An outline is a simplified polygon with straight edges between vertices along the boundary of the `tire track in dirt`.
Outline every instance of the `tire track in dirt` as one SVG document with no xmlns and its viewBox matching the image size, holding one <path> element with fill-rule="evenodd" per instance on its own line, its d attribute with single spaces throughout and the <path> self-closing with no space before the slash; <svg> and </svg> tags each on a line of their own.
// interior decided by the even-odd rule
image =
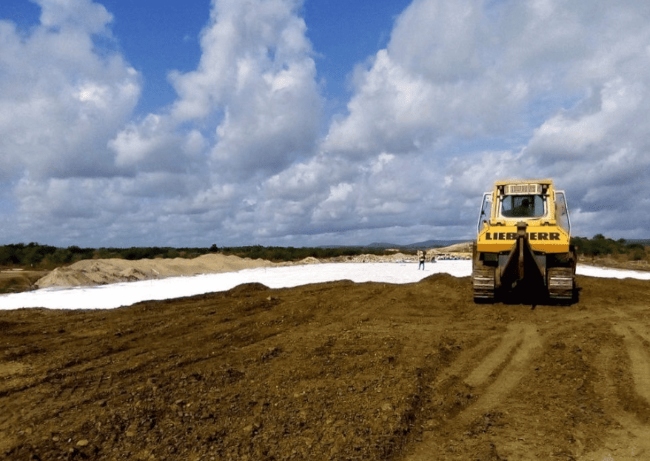
<svg viewBox="0 0 650 461">
<path fill-rule="evenodd" d="M 613 460 L 620 461 L 634 461 L 646 459 L 650 452 L 650 441 L 647 437 L 650 428 L 640 420 L 638 415 L 623 407 L 620 397 L 621 387 L 625 387 L 625 381 L 621 379 L 616 367 L 621 361 L 621 355 L 627 353 L 630 360 L 631 373 L 634 383 L 634 391 L 648 403 L 647 396 L 649 391 L 647 387 L 650 370 L 650 356 L 643 353 L 643 347 L 642 338 L 648 340 L 648 334 L 639 332 L 636 325 L 626 322 L 612 325 L 612 330 L 623 338 L 622 350 L 610 343 L 604 342 L 599 354 L 597 367 L 601 368 L 603 379 L 595 384 L 598 394 L 602 396 L 607 415 L 611 415 L 618 426 L 611 429 L 603 441 L 604 448 L 580 455 L 578 460 L 591 461 Z M 623 312 L 618 314 L 627 317 Z"/>
<path fill-rule="evenodd" d="M 514 323 L 509 325 L 501 340 L 497 345 L 469 374 L 463 381 L 472 389 L 482 392 L 478 399 L 459 413 L 448 422 L 455 427 L 454 432 L 459 432 L 479 416 L 494 408 L 512 392 L 519 382 L 528 372 L 529 365 L 536 352 L 542 345 L 542 340 L 535 325 L 523 323 Z M 422 441 L 409 456 L 404 459 L 408 461 L 429 461 L 439 444 L 432 433 L 428 438 L 426 433 Z M 468 357 L 481 352 L 494 339 L 488 338 L 466 353 L 462 354 L 436 381 L 438 385 L 459 371 L 461 363 L 466 365 Z"/>
<path fill-rule="evenodd" d="M 542 344 L 541 338 L 534 325 L 526 324 L 513 324 L 508 326 L 508 330 L 499 346 L 481 362 L 465 380 L 466 383 L 474 388 L 478 388 L 489 381 L 490 377 L 495 374 L 500 366 L 505 365 L 496 378 L 479 398 L 477 402 L 461 415 L 461 421 L 468 422 L 474 417 L 496 406 L 512 391 L 528 371 L 528 367 L 535 352 Z"/>
<path fill-rule="evenodd" d="M 631 371 L 634 379 L 635 391 L 650 404 L 650 357 L 643 343 L 644 339 L 647 343 L 649 335 L 640 331 L 638 326 L 631 324 L 623 325 L 619 324 L 614 326 L 614 330 L 623 337 L 631 362 Z"/>
</svg>

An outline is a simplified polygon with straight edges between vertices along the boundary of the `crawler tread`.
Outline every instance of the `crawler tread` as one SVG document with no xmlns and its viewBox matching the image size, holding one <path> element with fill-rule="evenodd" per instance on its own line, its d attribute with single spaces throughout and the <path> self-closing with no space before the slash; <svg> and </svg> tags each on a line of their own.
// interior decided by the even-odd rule
<svg viewBox="0 0 650 461">
<path fill-rule="evenodd" d="M 549 268 L 547 272 L 547 286 L 550 300 L 565 301 L 570 301 L 574 299 L 575 293 L 575 277 L 573 269 L 570 267 L 557 267 L 553 268 Z"/>
<path fill-rule="evenodd" d="M 492 302 L 495 298 L 495 272 L 494 268 L 482 266 L 474 269 L 472 275 L 474 302 Z"/>
</svg>

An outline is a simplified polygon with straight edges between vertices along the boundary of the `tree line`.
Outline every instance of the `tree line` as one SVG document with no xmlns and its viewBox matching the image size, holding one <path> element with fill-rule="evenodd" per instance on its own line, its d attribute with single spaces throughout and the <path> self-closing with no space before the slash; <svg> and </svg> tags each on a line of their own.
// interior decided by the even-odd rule
<svg viewBox="0 0 650 461">
<path fill-rule="evenodd" d="M 145 247 L 115 248 L 83 248 L 76 246 L 63 248 L 31 242 L 27 244 L 21 243 L 0 246 L 0 267 L 51 269 L 86 259 L 105 259 L 114 258 L 130 260 L 164 258 L 192 258 L 211 253 L 218 253 L 254 259 L 263 259 L 276 262 L 289 261 L 298 261 L 308 257 L 312 257 L 320 259 L 369 254 L 383 255 L 387 253 L 385 249 L 364 247 L 283 247 L 258 245 L 231 247 L 219 247 L 215 244 L 209 247 L 201 248 Z M 628 242 L 623 239 L 616 240 L 597 234 L 591 239 L 583 237 L 572 237 L 571 241 L 577 248 L 580 255 L 589 256 L 624 255 L 633 260 L 642 260 L 647 258 L 647 246 L 637 242 Z"/>
<path fill-rule="evenodd" d="M 579 254 L 591 257 L 597 256 L 616 255 L 628 255 L 629 259 L 636 260 L 641 260 L 646 259 L 646 245 L 638 242 L 629 242 L 624 239 L 615 240 L 608 238 L 601 234 L 596 234 L 593 238 L 575 237 L 571 237 L 571 243 L 577 247 Z"/>
<path fill-rule="evenodd" d="M 0 246 L 0 267 L 11 267 L 47 269 L 71 264 L 84 259 L 106 259 L 113 258 L 131 260 L 163 258 L 192 258 L 211 253 L 220 253 L 226 255 L 233 255 L 245 258 L 270 260 L 275 262 L 290 261 L 297 261 L 308 257 L 323 258 L 331 258 L 341 256 L 353 256 L 361 254 L 385 254 L 386 252 L 382 249 L 355 247 L 336 247 L 332 248 L 308 247 L 269 247 L 258 245 L 220 248 L 215 244 L 209 247 L 201 248 L 147 247 L 113 248 L 81 248 L 77 246 L 71 246 L 63 248 L 31 242 L 27 244 L 21 243 Z"/>
</svg>

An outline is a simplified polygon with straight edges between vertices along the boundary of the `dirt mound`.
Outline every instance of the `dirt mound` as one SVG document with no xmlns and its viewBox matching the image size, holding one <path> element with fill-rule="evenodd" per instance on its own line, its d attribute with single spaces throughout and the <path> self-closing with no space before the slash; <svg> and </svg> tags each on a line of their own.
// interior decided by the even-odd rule
<svg viewBox="0 0 650 461">
<path fill-rule="evenodd" d="M 318 259 L 314 257 L 307 257 L 298 262 L 297 264 L 303 265 L 314 264 L 318 264 L 322 262 Z"/>
<path fill-rule="evenodd" d="M 650 451 L 650 390 L 650 321 L 647 316 L 650 281 L 579 278 L 582 289 L 580 302 L 571 306 L 474 305 L 470 281 L 440 274 L 409 285 L 339 282 L 273 290 L 258 284 L 243 285 L 227 292 L 161 302 L 150 302 L 108 311 L 65 311 L 30 309 L 4 311 L 0 324 L 0 435 L 0 458 L 11 460 L 57 459 L 214 460 L 492 460 L 514 459 L 617 460 L 645 459 Z"/>
<path fill-rule="evenodd" d="M 120 259 L 83 260 L 66 267 L 61 267 L 54 270 L 47 275 L 35 282 L 36 287 L 41 288 L 55 286 L 59 287 L 101 285 L 113 283 L 162 278 L 177 276 L 187 276 L 208 273 L 214 273 L 231 272 L 249 268 L 269 266 L 273 265 L 270 261 L 245 259 L 233 255 L 227 256 L 219 254 L 210 254 L 191 259 L 176 258 L 172 259 L 147 259 L 132 261 Z"/>
</svg>

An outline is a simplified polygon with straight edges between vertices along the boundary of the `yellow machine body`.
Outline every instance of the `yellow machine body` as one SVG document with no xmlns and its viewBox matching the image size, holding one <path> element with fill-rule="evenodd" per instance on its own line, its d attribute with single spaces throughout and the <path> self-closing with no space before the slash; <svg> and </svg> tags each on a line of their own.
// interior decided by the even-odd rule
<svg viewBox="0 0 650 461">
<path fill-rule="evenodd" d="M 542 293 L 553 299 L 573 299 L 575 288 L 575 275 L 576 253 L 570 243 L 570 223 L 565 193 L 555 189 L 552 179 L 534 179 L 530 180 L 505 180 L 496 182 L 492 191 L 484 194 L 477 230 L 477 238 L 474 246 L 473 279 L 475 300 L 494 300 L 499 293 L 512 291 L 517 288 L 533 298 L 539 298 Z"/>
</svg>

